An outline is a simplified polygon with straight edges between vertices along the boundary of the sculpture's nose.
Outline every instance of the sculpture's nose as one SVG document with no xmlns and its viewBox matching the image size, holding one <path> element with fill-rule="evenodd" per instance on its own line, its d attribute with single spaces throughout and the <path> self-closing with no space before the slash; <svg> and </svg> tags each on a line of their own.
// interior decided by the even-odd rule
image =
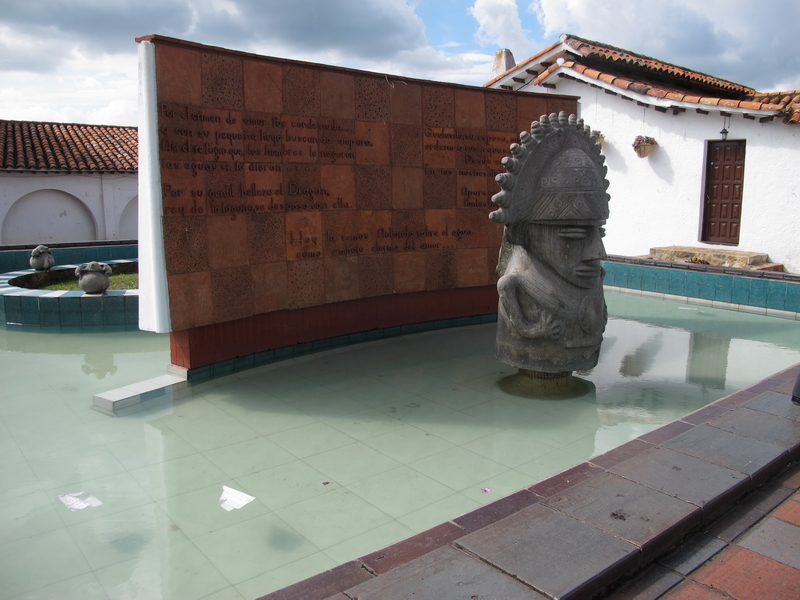
<svg viewBox="0 0 800 600">
<path fill-rule="evenodd" d="M 586 248 L 583 259 L 584 261 L 604 260 L 607 256 L 602 239 L 602 237 L 598 229 L 595 229 L 592 234 L 590 241 Z"/>
</svg>

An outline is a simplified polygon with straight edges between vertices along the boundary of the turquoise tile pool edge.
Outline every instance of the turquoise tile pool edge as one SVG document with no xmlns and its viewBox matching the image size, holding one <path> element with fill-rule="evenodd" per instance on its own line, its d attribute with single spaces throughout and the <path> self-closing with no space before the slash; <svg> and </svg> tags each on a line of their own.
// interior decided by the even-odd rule
<svg viewBox="0 0 800 600">
<path fill-rule="evenodd" d="M 138 290 L 111 290 L 101 295 L 90 295 L 80 291 L 58 291 L 40 290 L 16 287 L 9 283 L 12 279 L 35 272 L 31 269 L 27 269 L 0 274 L 0 322 L 9 325 L 18 325 L 48 327 L 114 327 L 138 325 Z M 128 259 L 108 260 L 107 264 L 113 265 L 132 262 L 139 259 Z M 54 269 L 75 269 L 77 264 L 55 266 Z"/>
<path fill-rule="evenodd" d="M 685 270 L 646 265 L 607 261 L 602 264 L 606 270 L 604 285 L 607 289 L 616 289 L 651 296 L 685 300 L 689 302 L 709 303 L 716 307 L 762 313 L 787 318 L 797 319 L 800 312 L 800 282 L 691 270 Z"/>
</svg>

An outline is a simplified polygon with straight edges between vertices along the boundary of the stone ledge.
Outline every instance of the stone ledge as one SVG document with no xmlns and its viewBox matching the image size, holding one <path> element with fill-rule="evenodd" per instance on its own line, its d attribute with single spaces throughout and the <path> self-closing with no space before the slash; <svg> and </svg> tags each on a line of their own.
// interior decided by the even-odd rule
<svg viewBox="0 0 800 600">
<path fill-rule="evenodd" d="M 147 408 L 147 403 L 155 399 L 164 399 L 166 395 L 170 400 L 179 397 L 179 392 L 188 388 L 186 377 L 168 373 L 164 375 L 98 394 L 93 396 L 92 408 L 104 414 L 111 416 L 120 416 L 123 412 L 127 414 Z"/>
</svg>

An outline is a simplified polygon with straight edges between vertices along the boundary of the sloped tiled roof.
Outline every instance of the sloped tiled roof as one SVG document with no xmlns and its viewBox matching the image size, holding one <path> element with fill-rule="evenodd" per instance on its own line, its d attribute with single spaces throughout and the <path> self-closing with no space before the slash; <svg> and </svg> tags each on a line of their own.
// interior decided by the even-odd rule
<svg viewBox="0 0 800 600">
<path fill-rule="evenodd" d="M 693 104 L 702 109 L 715 109 L 721 111 L 735 109 L 739 112 L 781 117 L 787 123 L 800 123 L 800 91 L 761 93 L 749 87 L 678 66 L 622 49 L 570 35 L 564 34 L 557 43 L 550 46 L 484 85 L 517 90 L 531 84 L 552 88 L 556 77 L 569 77 L 583 81 L 594 80 L 602 87 L 613 88 L 653 99 L 653 104 L 668 108 L 673 101 L 678 109 Z"/>
<path fill-rule="evenodd" d="M 0 171 L 31 172 L 91 173 L 96 172 L 136 173 L 138 168 L 138 141 L 137 128 L 131 127 L 0 120 Z"/>
</svg>

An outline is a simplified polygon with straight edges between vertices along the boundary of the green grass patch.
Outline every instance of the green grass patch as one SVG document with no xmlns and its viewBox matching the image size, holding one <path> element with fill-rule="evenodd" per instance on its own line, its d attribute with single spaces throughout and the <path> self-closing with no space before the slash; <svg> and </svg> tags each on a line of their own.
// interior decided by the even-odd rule
<svg viewBox="0 0 800 600">
<path fill-rule="evenodd" d="M 110 282 L 109 290 L 123 290 L 138 289 L 138 273 L 133 273 L 129 274 L 112 274 L 110 277 Z M 80 287 L 77 279 L 69 279 L 40 289 L 51 290 L 80 291 Z"/>
</svg>

